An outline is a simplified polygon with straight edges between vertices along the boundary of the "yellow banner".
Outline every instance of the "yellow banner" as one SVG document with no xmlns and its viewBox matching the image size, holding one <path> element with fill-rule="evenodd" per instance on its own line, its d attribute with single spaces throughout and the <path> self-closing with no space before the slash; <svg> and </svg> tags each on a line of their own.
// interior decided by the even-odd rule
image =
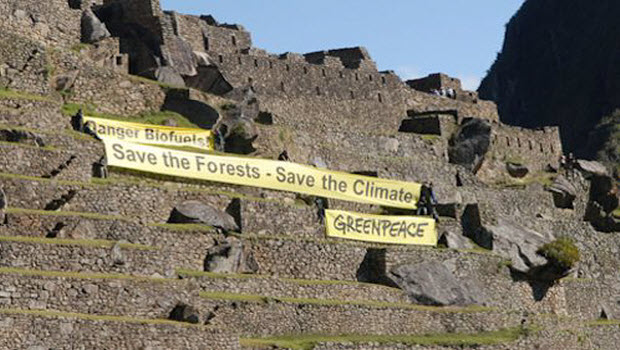
<svg viewBox="0 0 620 350">
<path fill-rule="evenodd" d="M 160 174 L 278 190 L 294 192 L 316 196 L 398 208 L 415 209 L 421 189 L 420 184 L 355 175 L 287 162 L 252 158 L 210 155 L 148 146 L 119 140 L 104 138 L 108 165 L 124 168 Z"/>
<path fill-rule="evenodd" d="M 436 229 L 436 224 L 434 218 L 403 216 L 387 216 L 362 214 L 333 210 L 326 210 L 326 229 L 328 237 L 334 237 L 360 241 L 393 244 L 413 245 L 436 246 L 438 242 L 438 237 Z"/>
<path fill-rule="evenodd" d="M 139 143 L 165 146 L 188 147 L 196 148 L 206 150 L 214 150 L 214 140 L 212 131 L 200 129 L 171 127 L 155 125 L 128 122 L 84 116 L 84 123 L 102 139 L 109 138 Z"/>
</svg>

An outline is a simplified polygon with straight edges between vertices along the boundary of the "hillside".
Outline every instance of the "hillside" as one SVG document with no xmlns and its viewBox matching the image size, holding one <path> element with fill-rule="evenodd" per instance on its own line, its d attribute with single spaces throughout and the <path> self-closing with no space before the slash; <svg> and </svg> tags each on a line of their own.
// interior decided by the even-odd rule
<svg viewBox="0 0 620 350">
<path fill-rule="evenodd" d="M 567 151 L 573 152 L 583 157 L 599 157 L 604 160 L 618 161 L 618 149 L 603 146 L 609 141 L 615 144 L 613 132 L 606 130 L 604 125 L 597 127 L 603 118 L 610 115 L 620 104 L 618 59 L 619 47 L 616 39 L 620 34 L 620 28 L 615 18 L 620 12 L 620 3 L 613 1 L 586 2 L 575 0 L 564 1 L 528 0 L 507 25 L 503 48 L 479 89 L 480 97 L 497 102 L 502 121 L 508 124 L 533 128 L 543 126 L 560 126 L 563 144 Z M 606 147 L 607 152 L 596 154 Z"/>
<path fill-rule="evenodd" d="M 567 168 L 558 163 L 563 150 L 558 127 L 531 129 L 503 124 L 495 104 L 463 89 L 459 80 L 440 73 L 405 82 L 392 71 L 378 71 L 368 51 L 361 46 L 308 53 L 270 53 L 253 46 L 251 34 L 240 25 L 220 23 L 210 15 L 196 16 L 162 10 L 158 0 L 64 1 L 0 0 L 0 119 L 0 349 L 301 349 L 446 350 L 617 349 L 620 309 L 618 192 L 611 174 L 601 163 L 579 160 Z M 214 135 L 215 150 L 203 144 L 160 144 L 130 136 L 141 128 L 165 135 Z M 432 183 L 439 220 L 417 216 L 412 203 L 398 202 L 398 198 L 418 198 L 423 183 Z M 307 174 L 329 174 L 367 184 L 364 201 L 343 188 L 344 180 L 321 192 Z M 375 219 L 347 221 L 341 236 L 330 235 L 324 208 Z M 385 230 L 386 222 L 412 222 L 436 225 L 436 232 Z M 433 244 L 388 244 L 393 237 L 429 236 Z M 379 186 L 401 186 L 411 192 L 385 196 Z M 191 173 L 182 156 L 201 161 L 202 172 Z M 356 241 L 346 234 L 361 227 L 369 237 Z M 166 155 L 170 165 L 157 164 L 156 151 Z M 305 187 L 283 186 L 284 181 L 304 183 Z M 264 171 L 263 165 L 278 167 L 273 174 Z M 134 157 L 133 167 L 118 161 Z M 367 229 L 379 221 L 383 230 Z M 287 180 L 266 180 L 273 175 Z"/>
</svg>

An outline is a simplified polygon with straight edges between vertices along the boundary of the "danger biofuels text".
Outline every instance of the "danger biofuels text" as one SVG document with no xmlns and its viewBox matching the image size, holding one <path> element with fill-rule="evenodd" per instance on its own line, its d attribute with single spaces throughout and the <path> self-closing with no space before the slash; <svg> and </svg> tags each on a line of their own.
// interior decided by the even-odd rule
<svg viewBox="0 0 620 350">
<path fill-rule="evenodd" d="M 119 143 L 113 143 L 112 148 L 112 159 L 109 164 L 114 165 L 114 160 L 131 163 L 135 169 L 140 170 L 141 165 L 163 168 L 170 174 L 183 177 L 183 171 L 196 171 L 210 177 L 209 180 L 227 182 L 224 178 L 248 179 L 247 185 L 260 187 L 260 183 L 251 183 L 257 180 L 275 180 L 279 184 L 309 189 L 319 189 L 330 192 L 403 203 L 413 205 L 418 197 L 410 191 L 399 186 L 383 186 L 379 180 L 353 175 L 331 172 L 327 170 L 304 167 L 293 163 L 272 161 L 267 166 L 264 160 L 236 158 L 226 159 L 228 157 L 203 155 L 196 153 L 181 153 L 165 150 L 154 152 L 145 151 L 125 147 Z"/>
</svg>

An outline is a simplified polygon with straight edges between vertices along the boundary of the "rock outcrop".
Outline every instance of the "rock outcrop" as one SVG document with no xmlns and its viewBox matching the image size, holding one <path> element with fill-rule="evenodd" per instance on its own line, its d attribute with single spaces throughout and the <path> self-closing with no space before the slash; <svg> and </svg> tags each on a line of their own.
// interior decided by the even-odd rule
<svg viewBox="0 0 620 350">
<path fill-rule="evenodd" d="M 168 223 L 177 224 L 202 224 L 221 229 L 225 231 L 235 231 L 239 229 L 233 217 L 224 211 L 212 207 L 199 201 L 186 201 L 175 207 L 172 212 L 168 221 Z"/>
<path fill-rule="evenodd" d="M 398 286 L 406 292 L 412 302 L 419 304 L 437 306 L 445 306 L 456 305 L 463 306 L 475 304 L 481 304 L 483 301 L 483 293 L 481 288 L 471 281 L 464 283 L 458 280 L 447 267 L 442 264 L 432 263 L 421 263 L 413 265 L 401 265 L 391 270 L 391 276 Z"/>
<path fill-rule="evenodd" d="M 489 149 L 491 142 L 491 126 L 487 121 L 480 119 L 472 119 L 463 124 L 454 137 L 450 140 L 449 157 L 451 163 L 461 165 L 475 173 L 480 168 Z"/>
<path fill-rule="evenodd" d="M 594 157 L 609 137 L 614 137 L 609 132 L 588 134 L 593 131 L 602 118 L 620 106 L 620 70 L 617 63 L 620 53 L 620 45 L 616 39 L 620 34 L 620 28 L 615 24 L 617 15 L 620 11 L 620 3 L 613 0 L 590 1 L 572 0 L 527 0 L 507 25 L 503 49 L 479 87 L 480 98 L 494 100 L 498 105 L 502 122 L 525 127 L 561 126 L 564 149 L 582 156 Z"/>
<path fill-rule="evenodd" d="M 83 12 L 81 22 L 81 28 L 82 42 L 85 43 L 92 44 L 100 41 L 111 36 L 105 24 L 100 21 L 99 19 L 89 7 Z"/>
</svg>

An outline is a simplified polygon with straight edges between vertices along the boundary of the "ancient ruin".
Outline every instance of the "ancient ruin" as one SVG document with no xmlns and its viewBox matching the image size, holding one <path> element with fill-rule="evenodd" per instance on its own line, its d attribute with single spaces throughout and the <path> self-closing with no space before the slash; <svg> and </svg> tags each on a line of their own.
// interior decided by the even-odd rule
<svg viewBox="0 0 620 350">
<path fill-rule="evenodd" d="M 407 82 L 391 71 L 379 71 L 365 47 L 342 48 L 310 53 L 270 53 L 253 46 L 251 34 L 240 25 L 219 23 L 213 16 L 190 16 L 162 10 L 158 0 L 0 0 L 0 206 L 0 349 L 216 349 L 292 348 L 294 344 L 321 349 L 617 349 L 620 306 L 620 269 L 616 185 L 605 166 L 582 160 L 560 165 L 563 150 L 558 127 L 527 129 L 503 124 L 495 104 L 463 89 L 459 80 L 440 73 Z M 192 126 L 216 130 L 225 138 L 226 152 L 275 160 L 284 152 L 296 163 L 411 182 L 432 182 L 438 198 L 440 246 L 436 248 L 374 244 L 326 238 L 313 198 L 292 193 L 155 175 L 114 168 L 102 172 L 103 145 L 97 139 L 74 130 L 71 119 L 80 109 L 94 116 L 177 126 Z M 329 208 L 374 214 L 410 214 L 414 212 L 329 199 Z"/>
</svg>

